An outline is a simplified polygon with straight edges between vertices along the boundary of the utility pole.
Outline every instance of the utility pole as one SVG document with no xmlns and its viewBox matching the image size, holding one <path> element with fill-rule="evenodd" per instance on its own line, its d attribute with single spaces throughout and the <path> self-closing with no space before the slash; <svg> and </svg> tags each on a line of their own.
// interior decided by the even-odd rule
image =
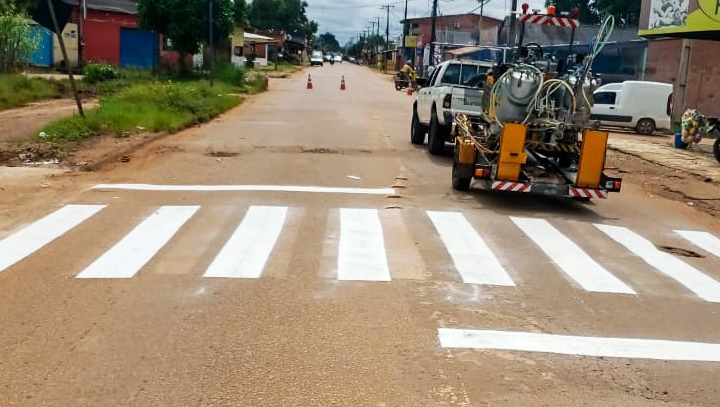
<svg viewBox="0 0 720 407">
<path fill-rule="evenodd" d="M 508 46 L 512 47 L 516 47 L 516 20 L 517 0 L 512 0 L 511 4 L 511 8 L 509 21 L 510 25 L 508 30 L 509 34 Z"/>
<path fill-rule="evenodd" d="M 688 76 L 692 46 L 692 42 L 688 39 L 683 39 L 682 49 L 677 86 L 677 96 L 673 102 L 672 119 L 673 124 L 680 123 L 685 110 L 687 89 Z"/>
<path fill-rule="evenodd" d="M 389 13 L 390 9 L 396 7 L 394 6 L 389 4 L 381 7 L 382 9 L 386 9 L 387 13 L 386 14 L 386 52 L 389 48 Z"/>
<path fill-rule="evenodd" d="M 437 16 L 438 0 L 433 0 L 432 12 L 431 17 L 431 26 L 430 45 L 429 52 L 430 50 L 429 63 L 430 66 L 434 65 L 435 42 L 436 40 L 436 22 Z M 512 0 L 516 2 L 518 0 Z"/>
<path fill-rule="evenodd" d="M 402 63 L 405 63 L 406 55 L 406 35 L 409 28 L 407 20 L 408 0 L 405 0 L 405 9 L 404 13 L 403 30 L 403 39 L 402 48 L 403 52 L 402 57 Z"/>
<path fill-rule="evenodd" d="M 209 33 L 210 57 L 210 86 L 212 87 L 214 83 L 214 57 L 213 34 L 213 0 L 209 0 Z"/>
<path fill-rule="evenodd" d="M 86 0 L 81 0 L 79 10 L 78 38 L 78 65 L 81 69 L 84 65 L 84 19 L 86 18 L 87 8 Z"/>
<path fill-rule="evenodd" d="M 480 4 L 480 11 L 479 32 L 479 45 L 483 45 L 483 34 L 484 12 L 484 5 L 488 3 L 491 0 L 477 0 Z"/>
</svg>

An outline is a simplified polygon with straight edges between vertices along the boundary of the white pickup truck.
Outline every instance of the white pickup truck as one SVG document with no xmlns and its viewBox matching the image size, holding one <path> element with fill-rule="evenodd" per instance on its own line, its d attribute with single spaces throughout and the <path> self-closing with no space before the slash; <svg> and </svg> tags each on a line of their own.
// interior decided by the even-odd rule
<svg viewBox="0 0 720 407">
<path fill-rule="evenodd" d="M 480 115 L 484 81 L 488 70 L 492 67 L 492 63 L 487 61 L 452 60 L 444 62 L 437 66 L 431 74 L 426 83 L 419 81 L 423 87 L 419 90 L 417 98 L 413 106 L 413 112 L 411 128 L 411 143 L 420 145 L 424 144 L 426 132 L 428 136 L 428 150 L 430 154 L 437 155 L 443 153 L 446 142 L 452 142 L 451 127 L 455 115 L 461 113 L 466 114 L 471 119 Z"/>
</svg>

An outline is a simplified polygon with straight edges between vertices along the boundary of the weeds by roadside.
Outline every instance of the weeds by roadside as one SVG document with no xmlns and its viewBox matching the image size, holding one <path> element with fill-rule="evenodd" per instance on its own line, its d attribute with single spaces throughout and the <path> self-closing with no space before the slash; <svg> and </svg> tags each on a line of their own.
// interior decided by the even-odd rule
<svg viewBox="0 0 720 407">
<path fill-rule="evenodd" d="M 56 81 L 34 78 L 29 78 L 19 75 L 0 75 L 0 110 L 2 110 L 19 107 L 38 100 L 59 98 L 63 96 L 60 83 Z"/>
<path fill-rule="evenodd" d="M 219 82 L 212 88 L 206 82 L 193 81 L 189 82 L 157 82 L 134 85 L 104 99 L 100 107 L 87 111 L 85 121 L 76 115 L 49 124 L 42 130 L 46 134 L 44 141 L 77 141 L 100 134 L 111 134 L 117 136 L 123 136 L 144 131 L 161 132 L 166 131 L 173 132 L 192 125 L 208 121 L 240 103 L 236 87 Z"/>
</svg>

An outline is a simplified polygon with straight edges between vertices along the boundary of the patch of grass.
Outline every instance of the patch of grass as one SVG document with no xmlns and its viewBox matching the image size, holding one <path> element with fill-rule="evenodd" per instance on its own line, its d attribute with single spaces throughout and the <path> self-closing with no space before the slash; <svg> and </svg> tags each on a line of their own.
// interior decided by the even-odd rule
<svg viewBox="0 0 720 407">
<path fill-rule="evenodd" d="M 266 78 L 265 73 L 257 71 L 252 71 L 247 73 L 246 82 L 244 88 L 244 92 L 250 94 L 256 94 L 261 93 L 267 90 L 265 82 Z"/>
<path fill-rule="evenodd" d="M 120 137 L 143 131 L 161 132 L 165 131 L 174 132 L 192 125 L 208 121 L 225 111 L 239 104 L 240 100 L 236 95 L 230 95 L 238 89 L 220 82 L 211 88 L 206 82 L 160 82 L 136 84 L 103 99 L 99 107 L 86 112 L 86 120 L 73 116 L 49 124 L 42 130 L 47 134 L 46 141 L 78 141 L 95 135 L 108 134 Z"/>
<path fill-rule="evenodd" d="M 8 109 L 23 106 L 31 102 L 46 99 L 60 98 L 62 95 L 61 87 L 57 81 L 35 78 L 29 78 L 22 75 L 0 75 L 0 110 Z"/>
<path fill-rule="evenodd" d="M 269 61 L 267 66 L 259 68 L 262 72 L 284 72 L 293 73 L 301 70 L 302 68 L 296 65 L 284 61 L 277 64 L 277 71 L 275 68 L 275 62 Z"/>
</svg>

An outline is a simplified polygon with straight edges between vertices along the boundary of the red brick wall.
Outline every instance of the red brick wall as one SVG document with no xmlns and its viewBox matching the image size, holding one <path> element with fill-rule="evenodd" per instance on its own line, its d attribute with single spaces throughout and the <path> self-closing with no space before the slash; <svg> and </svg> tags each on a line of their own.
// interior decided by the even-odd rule
<svg viewBox="0 0 720 407">
<path fill-rule="evenodd" d="M 686 108 L 698 108 L 705 115 L 720 116 L 720 42 L 692 40 L 693 47 L 688 80 L 688 89 L 686 97 Z M 645 73 L 645 80 L 662 82 L 675 84 L 679 73 L 679 66 L 682 47 L 682 40 L 659 40 L 649 41 L 647 63 Z"/>
</svg>

